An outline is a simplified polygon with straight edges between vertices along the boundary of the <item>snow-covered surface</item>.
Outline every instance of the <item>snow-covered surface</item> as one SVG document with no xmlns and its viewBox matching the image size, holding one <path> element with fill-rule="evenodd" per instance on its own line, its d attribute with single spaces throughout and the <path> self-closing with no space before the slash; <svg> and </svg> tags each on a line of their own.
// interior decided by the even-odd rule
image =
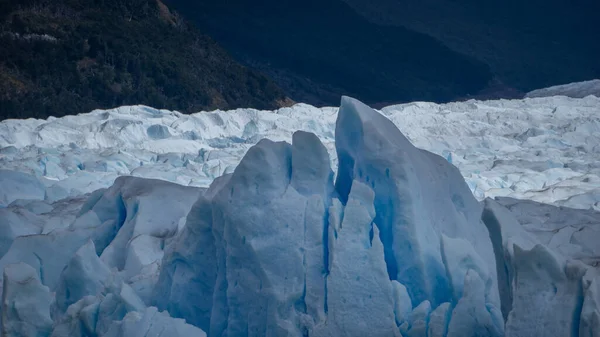
<svg viewBox="0 0 600 337">
<path fill-rule="evenodd" d="M 598 97 L 600 97 L 600 79 L 593 80 L 566 84 L 554 86 L 546 88 L 534 90 L 526 94 L 526 97 L 531 98 L 538 97 L 561 96 L 565 96 L 575 98 L 582 98 L 591 95 Z"/>
<path fill-rule="evenodd" d="M 539 241 L 563 256 L 583 261 L 592 266 L 600 268 L 600 222 L 600 212 L 591 210 L 584 210 L 561 207 L 524 200 L 505 198 L 498 198 L 497 202 L 508 209 L 524 229 Z"/>
<path fill-rule="evenodd" d="M 8 336 L 98 337 L 111 336 L 377 336 L 596 336 L 600 334 L 599 202 L 600 198 L 600 98 L 590 96 L 583 99 L 560 97 L 444 104 L 416 103 L 387 107 L 379 113 L 351 98 L 343 98 L 341 108 L 316 108 L 302 104 L 273 112 L 244 110 L 186 115 L 143 107 L 128 107 L 45 121 L 11 120 L 0 123 L 0 265 L 2 281 L 1 329 Z M 490 196 L 508 196 L 513 198 L 483 199 Z"/>
<path fill-rule="evenodd" d="M 161 179 L 184 185 L 207 187 L 215 177 L 232 172 L 248 149 L 262 138 L 290 142 L 293 131 L 302 130 L 315 133 L 328 148 L 334 169 L 337 161 L 333 143 L 337 108 L 320 108 L 300 104 L 272 112 L 247 109 L 184 115 L 174 112 L 136 106 L 46 120 L 9 120 L 0 122 L 0 169 L 9 169 L 33 174 L 48 188 L 44 197 L 51 201 L 90 192 L 103 187 L 109 187 L 118 175 L 128 175 Z M 482 200 L 486 197 L 504 196 L 578 208 L 600 208 L 600 98 L 590 96 L 583 99 L 553 97 L 518 100 L 476 101 L 442 104 L 420 102 L 387 107 L 381 110 L 415 146 L 443 156 L 459 168 L 477 199 Z M 12 192 L 0 191 L 0 206 L 11 202 L 2 194 L 17 195 Z M 21 193 L 39 195 L 38 189 L 30 187 Z"/>
<path fill-rule="evenodd" d="M 47 336 L 52 330 L 53 321 L 50 316 L 50 307 L 52 300 L 48 287 L 44 286 L 40 281 L 36 272 L 29 264 L 21 263 L 8 265 L 4 270 L 4 289 L 2 299 L 2 336 Z"/>
</svg>

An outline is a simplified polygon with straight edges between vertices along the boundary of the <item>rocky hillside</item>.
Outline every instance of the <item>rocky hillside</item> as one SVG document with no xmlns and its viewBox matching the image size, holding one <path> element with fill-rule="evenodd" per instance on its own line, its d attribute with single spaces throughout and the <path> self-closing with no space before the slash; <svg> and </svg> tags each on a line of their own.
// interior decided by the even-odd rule
<svg viewBox="0 0 600 337">
<path fill-rule="evenodd" d="M 128 104 L 145 104 L 155 107 L 191 112 L 203 109 L 249 107 L 272 109 L 289 102 L 281 89 L 264 75 L 240 65 L 211 39 L 201 34 L 158 0 L 0 0 L 0 108 L 0 119 L 59 116 Z"/>
</svg>

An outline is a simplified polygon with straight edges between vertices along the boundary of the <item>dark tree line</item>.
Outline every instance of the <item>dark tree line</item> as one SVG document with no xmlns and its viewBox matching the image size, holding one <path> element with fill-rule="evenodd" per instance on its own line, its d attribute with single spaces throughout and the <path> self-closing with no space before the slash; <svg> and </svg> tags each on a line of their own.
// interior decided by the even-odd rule
<svg viewBox="0 0 600 337">
<path fill-rule="evenodd" d="M 284 93 L 271 81 L 262 75 L 238 64 L 210 38 L 199 33 L 156 0 L 0 0 L 0 119 L 59 116 L 130 104 L 141 104 L 187 112 L 218 108 L 252 107 L 270 110 L 278 106 L 286 99 Z"/>
</svg>

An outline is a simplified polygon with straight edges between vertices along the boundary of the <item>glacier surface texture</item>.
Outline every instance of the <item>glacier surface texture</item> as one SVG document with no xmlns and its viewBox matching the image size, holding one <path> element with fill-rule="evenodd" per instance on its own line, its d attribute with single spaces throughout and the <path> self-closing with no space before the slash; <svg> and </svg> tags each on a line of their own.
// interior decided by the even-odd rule
<svg viewBox="0 0 600 337">
<path fill-rule="evenodd" d="M 388 107 L 379 112 L 345 96 L 339 109 L 299 105 L 274 112 L 244 110 L 186 115 L 143 107 L 129 107 L 49 120 L 11 120 L 0 123 L 0 248 L 1 290 L 0 320 L 2 336 L 104 337 L 135 336 L 350 336 L 545 336 L 600 337 L 600 171 L 599 166 L 600 99 L 590 96 L 584 98 L 550 97 L 510 101 L 467 102 L 447 104 L 417 103 Z"/>
</svg>

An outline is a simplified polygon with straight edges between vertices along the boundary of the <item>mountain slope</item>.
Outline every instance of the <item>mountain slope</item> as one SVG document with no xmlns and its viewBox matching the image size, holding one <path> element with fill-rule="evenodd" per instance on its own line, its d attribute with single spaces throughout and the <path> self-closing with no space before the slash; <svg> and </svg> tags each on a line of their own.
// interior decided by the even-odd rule
<svg viewBox="0 0 600 337">
<path fill-rule="evenodd" d="M 203 1 L 169 0 L 168 4 L 196 23 L 202 30 L 214 38 L 239 60 L 268 74 L 283 87 L 293 100 L 315 104 L 337 105 L 341 94 L 351 95 L 370 103 L 422 100 L 446 101 L 478 92 L 488 84 L 492 77 L 487 65 L 452 51 L 431 37 L 399 27 L 383 27 L 372 23 L 357 14 L 346 4 L 340 0 L 266 0 L 259 3 L 246 0 L 211 0 Z"/>
<path fill-rule="evenodd" d="M 155 0 L 80 0 L 32 1 L 0 0 L 1 43 L 0 54 L 0 118 L 17 118 L 59 116 L 84 112 L 98 108 L 106 108 L 127 104 L 143 104 L 189 112 L 203 109 L 249 107 L 271 109 L 282 105 L 287 100 L 282 90 L 266 77 L 237 63 L 209 37 L 200 34 L 160 2 Z"/>
<path fill-rule="evenodd" d="M 559 84 L 588 80 L 600 77 L 600 46 L 598 39 L 600 28 L 598 17 L 600 2 L 596 0 L 539 0 L 521 1 L 517 0 L 497 1 L 402 0 L 342 0 L 375 24 L 405 27 L 434 37 L 455 51 L 471 56 L 488 64 L 496 77 L 505 85 L 523 92 Z"/>
</svg>

